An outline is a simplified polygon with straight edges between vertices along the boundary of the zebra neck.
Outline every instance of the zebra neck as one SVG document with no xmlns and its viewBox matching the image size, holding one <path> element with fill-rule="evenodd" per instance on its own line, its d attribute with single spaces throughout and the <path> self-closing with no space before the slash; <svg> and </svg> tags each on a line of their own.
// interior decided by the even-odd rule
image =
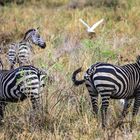
<svg viewBox="0 0 140 140">
<path fill-rule="evenodd" d="M 31 45 L 32 44 L 33 44 L 30 38 L 28 37 L 29 38 L 24 38 L 24 39 L 19 42 L 21 43 L 27 43 Z"/>
<path fill-rule="evenodd" d="M 18 47 L 18 48 L 22 45 L 24 44 L 25 45 L 31 48 L 32 50 L 32 42 L 28 40 L 23 40 L 19 42 Z"/>
</svg>

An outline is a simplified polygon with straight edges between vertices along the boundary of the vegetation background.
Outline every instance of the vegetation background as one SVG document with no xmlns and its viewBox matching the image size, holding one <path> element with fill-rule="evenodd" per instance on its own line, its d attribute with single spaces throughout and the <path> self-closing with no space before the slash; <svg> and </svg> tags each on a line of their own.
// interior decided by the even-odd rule
<svg viewBox="0 0 140 140">
<path fill-rule="evenodd" d="M 139 127 L 140 117 L 138 116 L 132 133 L 130 133 L 129 127 L 129 123 L 131 119 L 131 111 L 130 113 L 124 122 L 124 128 L 122 131 L 116 124 L 117 121 L 122 109 L 122 106 L 119 101 L 111 101 L 108 113 L 108 126 L 106 131 L 102 131 L 100 123 L 100 116 L 97 122 L 92 115 L 89 95 L 85 87 L 86 86 L 74 87 L 71 78 L 72 72 L 81 66 L 83 67 L 83 72 L 78 78 L 82 78 L 84 71 L 92 64 L 99 61 L 108 62 L 113 64 L 120 65 L 135 62 L 136 56 L 139 55 L 140 43 L 140 0 L 78 0 L 80 1 L 72 0 L 0 0 L 0 43 L 2 50 L 1 57 L 4 63 L 5 68 L 9 69 L 9 67 L 6 57 L 6 53 L 8 48 L 8 44 L 14 42 L 21 40 L 25 32 L 29 29 L 39 27 L 41 35 L 46 39 L 47 46 L 45 50 L 42 50 L 34 46 L 34 51 L 33 60 L 35 66 L 40 67 L 47 68 L 50 76 L 52 77 L 51 82 L 47 84 L 46 88 L 44 90 L 45 107 L 44 120 L 41 126 L 36 126 L 36 129 L 31 129 L 29 122 L 27 119 L 29 114 L 28 112 L 31 107 L 30 103 L 27 101 L 14 104 L 10 104 L 6 107 L 5 116 L 5 121 L 4 125 L 0 126 L 0 139 L 13 140 L 19 139 L 22 140 L 72 140 L 98 140 L 102 139 L 131 140 L 140 140 L 140 125 Z M 90 25 L 104 17 L 105 22 L 96 29 L 96 35 L 92 36 L 92 37 L 88 35 L 84 26 L 79 22 L 79 18 L 83 19 Z"/>
</svg>

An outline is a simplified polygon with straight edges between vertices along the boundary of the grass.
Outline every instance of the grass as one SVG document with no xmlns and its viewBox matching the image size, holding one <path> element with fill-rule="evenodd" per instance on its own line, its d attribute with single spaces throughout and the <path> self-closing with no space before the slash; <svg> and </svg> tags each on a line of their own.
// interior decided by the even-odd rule
<svg viewBox="0 0 140 140">
<path fill-rule="evenodd" d="M 128 123 L 126 123 L 124 131 L 122 131 L 114 127 L 114 124 L 117 120 L 122 108 L 117 102 L 111 101 L 109 109 L 109 129 L 105 132 L 102 130 L 100 125 L 94 117 L 91 111 L 90 100 L 85 86 L 73 87 L 71 79 L 71 75 L 74 70 L 82 66 L 84 71 L 92 64 L 99 61 L 108 62 L 121 65 L 124 64 L 134 62 L 139 53 L 140 45 L 139 36 L 140 38 L 140 22 L 139 18 L 140 14 L 139 7 L 139 0 L 131 1 L 123 7 L 117 8 L 117 11 L 111 8 L 101 7 L 88 7 L 76 9 L 67 9 L 66 5 L 68 1 L 61 0 L 60 2 L 54 0 L 47 3 L 44 1 L 36 3 L 35 1 L 18 6 L 14 4 L 8 5 L 4 7 L 0 7 L 0 40 L 3 51 L 1 57 L 4 62 L 5 69 L 8 68 L 8 63 L 6 57 L 7 45 L 12 42 L 19 41 L 23 36 L 27 29 L 37 27 L 39 26 L 41 35 L 46 39 L 47 47 L 44 51 L 34 46 L 35 55 L 33 55 L 34 65 L 38 67 L 44 67 L 49 69 L 49 74 L 54 77 L 52 84 L 46 86 L 44 90 L 44 95 L 48 110 L 44 112 L 44 122 L 33 131 L 28 121 L 29 111 L 31 107 L 30 103 L 27 101 L 20 103 L 8 105 L 5 112 L 5 121 L 4 125 L 0 127 L 0 139 L 8 139 L 13 140 L 18 139 L 43 140 L 47 139 L 54 140 L 69 140 L 112 139 L 139 139 L 140 135 L 139 130 L 140 128 L 138 124 L 140 120 L 139 115 L 137 118 L 137 123 L 132 133 L 129 133 Z M 87 34 L 83 25 L 79 22 L 79 18 L 82 18 L 91 25 L 98 20 L 105 17 L 105 23 L 96 29 L 96 36 L 90 38 Z M 78 76 L 82 79 L 82 74 Z M 112 132 L 114 136 L 110 137 Z M 126 121 L 130 120 L 129 116 Z"/>
</svg>

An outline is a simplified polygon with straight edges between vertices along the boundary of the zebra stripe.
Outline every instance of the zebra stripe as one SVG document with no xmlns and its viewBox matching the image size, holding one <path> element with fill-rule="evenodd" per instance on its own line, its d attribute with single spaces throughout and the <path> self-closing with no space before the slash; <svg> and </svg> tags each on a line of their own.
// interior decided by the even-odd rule
<svg viewBox="0 0 140 140">
<path fill-rule="evenodd" d="M 44 88 L 45 84 L 46 73 L 45 73 L 38 69 L 32 66 L 22 66 L 15 69 L 9 70 L 11 71 L 5 70 L 1 70 L 0 73 L 0 120 L 2 120 L 4 116 L 3 117 L 3 112 L 5 107 L 8 102 L 16 102 L 25 100 L 26 98 L 30 98 L 30 101 L 31 99 L 33 109 L 38 110 L 42 108 L 42 102 L 41 100 L 42 96 L 42 92 Z"/>
<path fill-rule="evenodd" d="M 12 43 L 9 47 L 8 53 L 7 54 L 8 60 L 10 64 L 10 68 L 13 69 L 15 64 L 18 63 L 19 63 L 20 66 L 22 66 L 26 64 L 31 64 L 32 51 L 32 47 L 31 44 L 33 44 L 37 45 L 41 48 L 43 49 L 47 46 L 46 45 L 45 41 L 41 38 L 37 29 L 31 29 L 26 32 L 24 37 L 23 40 L 18 43 Z"/>
<path fill-rule="evenodd" d="M 104 63 L 100 62 L 92 65 L 92 66 L 88 68 L 84 75 L 84 80 L 76 80 L 76 76 L 81 70 L 81 68 L 75 71 L 72 75 L 72 80 L 74 83 L 74 85 L 79 85 L 84 83 L 85 82 L 87 89 L 91 98 L 92 108 L 93 106 L 93 111 L 97 116 L 98 112 L 98 95 L 101 95 L 102 101 L 101 113 L 102 115 L 102 126 L 105 127 L 106 125 L 106 119 L 107 109 L 109 105 L 109 100 L 110 98 L 115 99 L 125 99 L 124 107 L 123 110 L 122 115 L 125 117 L 132 102 L 132 98 L 136 99 L 135 100 L 133 110 L 133 116 L 137 115 L 138 109 L 140 105 L 140 57 L 138 57 L 136 63 L 124 65 L 125 66 L 116 66 L 108 63 Z"/>
</svg>

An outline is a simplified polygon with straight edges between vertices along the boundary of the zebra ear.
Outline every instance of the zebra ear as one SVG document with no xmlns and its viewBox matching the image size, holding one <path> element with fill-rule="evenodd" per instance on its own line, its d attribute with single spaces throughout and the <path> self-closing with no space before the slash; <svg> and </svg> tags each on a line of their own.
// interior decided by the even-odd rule
<svg viewBox="0 0 140 140">
<path fill-rule="evenodd" d="M 39 28 L 41 27 L 37 27 L 37 30 L 41 29 Z"/>
</svg>

